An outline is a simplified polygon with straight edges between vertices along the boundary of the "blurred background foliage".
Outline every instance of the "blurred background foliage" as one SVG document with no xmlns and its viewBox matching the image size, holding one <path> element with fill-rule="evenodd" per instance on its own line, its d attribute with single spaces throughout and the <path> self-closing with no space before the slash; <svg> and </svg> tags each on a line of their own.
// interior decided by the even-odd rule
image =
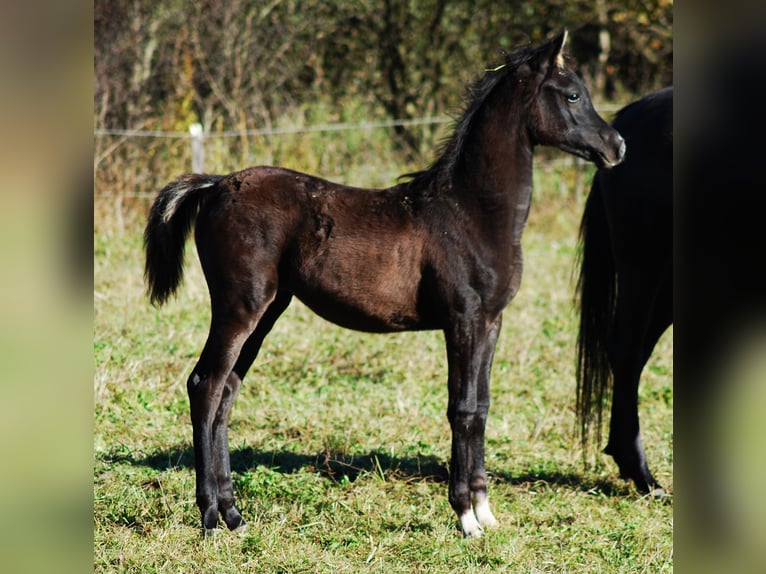
<svg viewBox="0 0 766 574">
<path fill-rule="evenodd" d="M 306 134 L 291 141 L 246 133 L 276 127 L 434 117 L 460 113 L 464 86 L 500 57 L 500 51 L 543 41 L 566 26 L 570 33 L 569 49 L 597 104 L 623 103 L 672 81 L 673 0 L 512 0 L 502 3 L 485 0 L 192 0 L 96 0 L 94 6 L 94 107 L 96 132 L 124 129 L 187 132 L 191 123 L 202 123 L 206 135 L 231 134 L 208 144 L 206 168 L 215 171 L 234 170 L 256 163 L 279 163 L 341 179 L 359 143 L 369 147 L 362 163 L 391 152 L 400 164 L 419 168 L 433 159 L 433 148 L 446 134 L 444 124 L 398 126 L 381 134 L 348 135 L 353 141 L 336 143 L 339 149 L 322 150 L 326 143 Z M 95 142 L 96 188 L 118 193 L 128 188 L 152 191 L 188 167 L 188 141 L 171 140 L 135 142 L 126 136 L 100 133 Z M 339 165 L 328 166 L 321 156 L 331 154 Z"/>
</svg>

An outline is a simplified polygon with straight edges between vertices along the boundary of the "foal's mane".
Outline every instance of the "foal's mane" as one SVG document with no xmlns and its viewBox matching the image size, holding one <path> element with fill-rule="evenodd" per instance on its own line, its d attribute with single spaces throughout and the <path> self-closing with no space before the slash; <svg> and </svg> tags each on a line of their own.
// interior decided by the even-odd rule
<svg viewBox="0 0 766 574">
<path fill-rule="evenodd" d="M 502 52 L 505 64 L 487 69 L 484 74 L 467 87 L 463 112 L 455 124 L 452 135 L 444 139 L 437 152 L 438 157 L 427 169 L 403 175 L 399 177 L 409 189 L 425 196 L 438 194 L 439 190 L 452 179 L 454 170 L 462 154 L 466 139 L 473 127 L 475 117 L 495 88 L 509 76 L 515 75 L 520 66 L 532 60 L 548 45 L 540 47 L 523 46 L 510 53 Z"/>
</svg>

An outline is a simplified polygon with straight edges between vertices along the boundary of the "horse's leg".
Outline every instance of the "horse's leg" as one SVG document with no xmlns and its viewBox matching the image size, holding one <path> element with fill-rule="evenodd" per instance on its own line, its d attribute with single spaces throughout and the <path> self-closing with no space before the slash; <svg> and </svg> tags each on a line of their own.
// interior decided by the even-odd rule
<svg viewBox="0 0 766 574">
<path fill-rule="evenodd" d="M 228 444 L 228 422 L 231 409 L 241 386 L 241 376 L 233 370 L 227 378 L 218 410 L 212 427 L 213 445 L 213 450 L 217 487 L 217 501 L 218 509 L 229 530 L 244 529 L 246 524 L 234 502 L 233 489 Z"/>
<path fill-rule="evenodd" d="M 228 528 L 234 530 L 246 528 L 246 524 L 235 504 L 233 490 L 228 439 L 228 428 L 229 416 L 235 399 L 241 386 L 242 380 L 256 358 L 264 340 L 278 318 L 288 306 L 291 299 L 290 293 L 279 293 L 263 315 L 255 329 L 244 344 L 233 369 L 227 379 L 219 409 L 213 424 L 213 444 L 216 467 L 218 494 L 218 509 Z"/>
<path fill-rule="evenodd" d="M 213 533 L 218 521 L 218 474 L 230 474 L 228 449 L 224 453 L 222 447 L 225 436 L 221 424 L 227 417 L 241 381 L 230 376 L 244 344 L 255 328 L 261 316 L 274 297 L 275 288 L 271 293 L 257 292 L 256 286 L 250 285 L 245 293 L 229 292 L 226 297 L 213 297 L 211 288 L 212 314 L 210 333 L 199 360 L 187 382 L 193 432 L 196 478 L 196 500 L 201 512 L 205 535 Z M 241 525 L 241 517 L 236 509 L 227 509 L 227 525 L 235 528 Z M 219 429 L 220 438 L 216 441 L 213 428 Z"/>
<path fill-rule="evenodd" d="M 662 335 L 672 323 L 673 318 L 672 297 L 672 270 L 669 262 L 662 279 L 659 291 L 654 300 L 649 323 L 643 345 L 643 354 L 639 376 L 651 356 L 655 346 Z M 666 493 L 660 484 L 655 480 L 648 467 L 645 454 L 642 447 L 639 456 L 643 459 L 643 463 L 646 470 L 646 475 L 642 477 L 643 482 L 640 484 L 634 479 L 638 489 L 643 492 L 650 492 L 657 498 L 663 498 Z"/>
<path fill-rule="evenodd" d="M 474 513 L 481 527 L 492 527 L 497 525 L 497 521 L 490 509 L 485 464 L 485 430 L 490 401 L 490 374 L 496 343 L 500 332 L 502 315 L 500 315 L 490 327 L 486 340 L 483 346 L 480 369 L 477 384 L 477 411 L 470 439 L 470 450 L 473 468 L 470 483 L 471 496 Z"/>
<path fill-rule="evenodd" d="M 473 453 L 477 436 L 482 436 L 488 403 L 480 405 L 479 401 L 478 384 L 487 336 L 483 318 L 475 314 L 469 319 L 465 317 L 445 331 L 448 359 L 448 387 L 449 397 L 447 414 L 452 433 L 449 486 L 449 501 L 459 519 L 463 533 L 466 537 L 479 537 L 482 533 L 482 529 L 473 511 L 471 481 L 474 476 L 475 459 Z M 478 499 L 479 504 L 484 513 L 484 500 Z M 482 485 L 478 484 L 478 493 L 485 492 L 481 490 Z M 483 486 L 486 488 L 486 478 L 483 476 Z M 478 471 L 483 475 L 483 467 Z"/>
<path fill-rule="evenodd" d="M 645 285 L 645 278 L 653 273 L 637 271 L 642 276 L 620 273 L 614 327 L 609 340 L 609 358 L 614 378 L 609 440 L 604 452 L 612 456 L 617 464 L 622 477 L 633 480 L 639 491 L 646 493 L 653 491 L 661 492 L 661 487 L 649 470 L 641 437 L 638 410 L 638 389 L 642 370 L 650 355 L 654 345 L 664 329 L 660 330 L 656 315 L 656 306 L 659 295 L 660 285 Z"/>
<path fill-rule="evenodd" d="M 230 374 L 242 345 L 250 332 L 250 325 L 245 321 L 225 321 L 217 320 L 214 315 L 209 336 L 198 362 L 188 379 L 187 384 L 193 432 L 196 478 L 196 500 L 201 512 L 203 527 L 206 535 L 212 533 L 217 526 L 218 516 L 218 485 L 217 477 L 218 455 L 214 449 L 213 427 L 215 420 L 226 407 L 221 405 L 232 401 L 238 385 L 230 380 Z"/>
</svg>

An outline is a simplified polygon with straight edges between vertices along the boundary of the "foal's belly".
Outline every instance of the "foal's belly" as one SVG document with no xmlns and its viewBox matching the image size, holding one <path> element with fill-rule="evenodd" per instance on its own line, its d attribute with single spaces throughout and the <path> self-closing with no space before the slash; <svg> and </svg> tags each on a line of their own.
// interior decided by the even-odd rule
<svg viewBox="0 0 766 574">
<path fill-rule="evenodd" d="M 389 306 L 372 309 L 368 307 L 364 307 L 355 301 L 338 300 L 331 297 L 324 297 L 315 292 L 309 293 L 296 293 L 297 297 L 317 314 L 327 320 L 342 327 L 355 330 L 376 333 L 381 333 L 434 328 L 423 323 L 417 314 L 404 312 L 400 309 Z"/>
<path fill-rule="evenodd" d="M 387 249 L 380 245 L 355 243 L 334 245 L 304 261 L 294 272 L 291 288 L 295 295 L 317 314 L 338 325 L 356 330 L 372 332 L 386 332 L 435 328 L 426 321 L 419 304 L 421 275 L 418 257 L 397 246 L 391 246 Z"/>
</svg>

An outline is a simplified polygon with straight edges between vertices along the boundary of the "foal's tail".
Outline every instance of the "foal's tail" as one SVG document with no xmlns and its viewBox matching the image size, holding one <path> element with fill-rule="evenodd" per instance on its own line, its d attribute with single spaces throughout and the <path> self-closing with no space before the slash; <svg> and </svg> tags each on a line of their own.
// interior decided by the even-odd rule
<svg viewBox="0 0 766 574">
<path fill-rule="evenodd" d="M 183 273 L 184 253 L 185 242 L 193 226 L 202 199 L 224 177 L 216 175 L 194 174 L 184 174 L 163 188 L 151 208 L 144 234 L 144 244 L 146 252 L 145 277 L 148 293 L 153 304 L 161 305 L 175 292 L 181 281 Z"/>
<path fill-rule="evenodd" d="M 576 289 L 580 312 L 580 322 L 577 343 L 577 399 L 576 406 L 583 447 L 587 446 L 589 435 L 595 422 L 596 439 L 600 445 L 601 439 L 602 413 L 607 391 L 611 391 L 612 377 L 607 351 L 607 342 L 614 319 L 617 290 L 616 273 L 612 252 L 607 219 L 597 173 L 594 178 L 581 223 L 579 240 L 581 248 L 579 256 L 580 271 Z"/>
</svg>

